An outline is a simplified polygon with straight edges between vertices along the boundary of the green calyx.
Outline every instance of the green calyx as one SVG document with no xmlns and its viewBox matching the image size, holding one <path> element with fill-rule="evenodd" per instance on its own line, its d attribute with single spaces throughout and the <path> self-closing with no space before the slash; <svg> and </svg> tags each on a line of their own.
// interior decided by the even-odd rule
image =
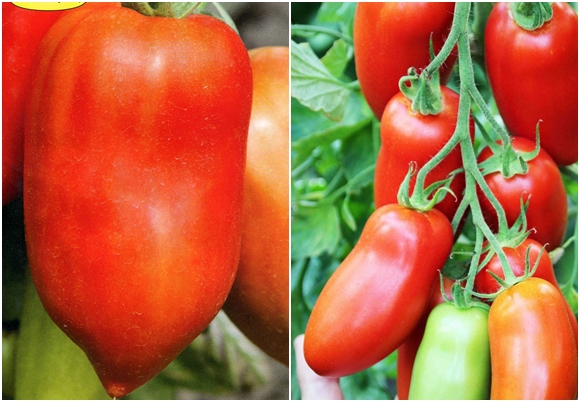
<svg viewBox="0 0 580 402">
<path fill-rule="evenodd" d="M 512 2 L 510 6 L 514 20 L 521 27 L 526 30 L 531 31 L 535 30 L 541 27 L 552 18 L 553 12 L 550 2 Z"/>
<path fill-rule="evenodd" d="M 146 16 L 151 16 L 171 18 L 176 18 L 178 19 L 187 17 L 202 3 L 198 2 L 121 2 L 122 6 L 128 8 L 132 9 Z"/>
<path fill-rule="evenodd" d="M 536 145 L 533 151 L 527 152 L 518 152 L 514 150 L 510 142 L 504 143 L 502 146 L 495 143 L 488 137 L 486 140 L 494 154 L 478 165 L 484 177 L 485 176 L 497 172 L 501 172 L 502 176 L 506 178 L 510 178 L 518 174 L 526 174 L 528 171 L 528 162 L 534 159 L 539 153 L 541 149 L 540 143 L 539 122 L 536 127 Z M 486 133 L 482 132 L 485 137 L 487 137 Z"/>
</svg>

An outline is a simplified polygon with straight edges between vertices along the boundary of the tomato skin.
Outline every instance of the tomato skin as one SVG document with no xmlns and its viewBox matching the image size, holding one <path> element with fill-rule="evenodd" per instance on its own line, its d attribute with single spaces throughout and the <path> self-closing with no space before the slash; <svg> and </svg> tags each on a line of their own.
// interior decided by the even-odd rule
<svg viewBox="0 0 580 402">
<path fill-rule="evenodd" d="M 516 277 L 520 277 L 524 275 L 526 260 L 526 255 L 529 247 L 529 252 L 530 270 L 540 258 L 538 264 L 533 276 L 547 281 L 557 289 L 560 290 L 554 271 L 552 263 L 546 249 L 539 255 L 542 250 L 542 245 L 533 239 L 527 238 L 516 248 L 503 248 L 510 267 Z M 490 260 L 476 275 L 474 283 L 474 290 L 479 293 L 485 293 L 489 294 L 497 292 L 500 288 L 499 284 L 488 271 L 492 272 L 499 277 L 504 279 L 504 275 L 500 260 L 496 253 Z M 568 315 L 576 340 L 578 337 L 578 326 L 576 318 L 569 304 L 565 303 Z M 486 257 L 483 255 L 480 262 Z"/>
<path fill-rule="evenodd" d="M 27 10 L 16 6 L 11 3 L 3 2 L 2 7 L 2 152 L 2 204 L 5 205 L 21 194 L 22 187 L 24 128 L 24 108 L 33 62 L 39 43 L 49 29 L 63 13 L 62 11 L 47 12 Z"/>
<path fill-rule="evenodd" d="M 314 307 L 305 332 L 304 353 L 308 365 L 319 375 L 337 377 L 349 375 L 365 369 L 383 359 L 401 345 L 416 326 L 428 305 L 434 280 L 449 255 L 453 241 L 451 225 L 442 213 L 436 210 L 423 213 L 411 210 L 396 204 L 390 204 L 375 211 L 368 220 L 357 244 L 331 277 L 323 289 Z"/>
<path fill-rule="evenodd" d="M 53 320 L 86 353 L 110 396 L 121 397 L 148 381 L 174 359 L 211 321 L 223 304 L 233 282 L 239 258 L 246 145 L 252 98 L 252 77 L 248 54 L 238 35 L 225 24 L 215 18 L 199 15 L 182 20 L 147 17 L 123 7 L 105 10 L 71 13 L 56 23 L 43 40 L 25 125 L 24 209 L 27 246 L 31 272 L 42 303 Z"/>
<path fill-rule="evenodd" d="M 437 277 L 433 286 L 434 288 L 429 305 L 423 316 L 413 331 L 405 341 L 398 349 L 397 360 L 397 396 L 399 400 L 406 400 L 408 399 L 413 367 L 416 355 L 423 337 L 428 317 L 432 310 L 438 305 L 445 302 L 440 290 L 440 278 Z M 446 296 L 452 300 L 451 289 L 454 281 L 446 277 L 443 278 Z"/>
<path fill-rule="evenodd" d="M 578 359 L 576 343 L 568 318 L 563 297 L 553 285 L 540 278 L 530 278 L 502 292 L 492 304 L 489 314 L 489 332 L 492 372 L 491 399 L 575 399 L 578 388 Z"/>
<path fill-rule="evenodd" d="M 490 392 L 490 360 L 489 343 L 487 323 L 488 319 L 488 311 L 479 307 L 472 307 L 468 309 L 460 309 L 449 303 L 443 303 L 434 308 L 429 316 L 424 336 L 416 356 L 409 393 L 409 399 L 461 400 L 476 399 L 488 399 Z"/>
<path fill-rule="evenodd" d="M 416 3 L 364 2 L 358 4 L 355 12 L 353 37 L 356 72 L 364 96 L 376 117 L 380 119 L 386 104 L 399 90 L 398 82 L 401 77 L 407 74 L 409 68 L 414 67 L 420 70 L 429 64 L 429 42 L 432 33 L 435 54 L 440 50 L 451 28 L 455 3 Z M 449 77 L 457 57 L 456 53 L 452 53 L 440 70 L 441 83 L 445 83 Z"/>
<path fill-rule="evenodd" d="M 59 18 L 71 11 L 39 11 L 24 9 L 3 1 L 2 6 L 2 153 L 2 205 L 6 205 L 20 195 L 22 191 L 24 147 L 24 110 L 34 64 L 34 60 L 39 44 L 46 33 Z M 82 8 L 109 7 L 113 5 L 119 6 L 119 3 L 86 3 Z"/>
<path fill-rule="evenodd" d="M 241 256 L 236 279 L 224 307 L 225 312 L 241 331 L 265 352 L 283 364 L 288 365 L 289 337 L 289 272 L 288 268 L 289 254 L 289 161 L 289 52 L 288 47 L 264 47 L 249 51 L 252 67 L 254 86 L 252 114 L 249 131 L 245 183 L 244 215 Z"/>
<path fill-rule="evenodd" d="M 558 165 L 567 165 L 578 161 L 578 15 L 568 3 L 552 3 L 553 17 L 539 29 L 532 31 L 525 30 L 517 25 L 513 19 L 508 4 L 499 2 L 495 5 L 486 24 L 485 37 L 485 62 L 492 90 L 500 113 L 511 135 L 525 137 L 535 142 L 536 125 L 541 118 L 540 131 L 541 144 Z"/>
<path fill-rule="evenodd" d="M 400 91 L 388 102 L 381 119 L 381 145 L 376 163 L 374 196 L 376 208 L 384 205 L 397 202 L 397 196 L 399 188 L 407 173 L 411 162 L 416 162 L 418 170 L 428 162 L 446 143 L 452 136 L 456 128 L 459 100 L 459 94 L 446 87 L 442 86 L 442 111 L 436 115 L 425 115 L 412 111 L 410 102 Z M 461 197 L 465 187 L 465 178 L 463 174 L 458 174 L 454 179 L 450 187 L 458 199 L 449 194 L 436 207 L 451 221 L 459 205 Z M 462 159 L 460 150 L 458 146 L 427 176 L 426 185 L 446 178 L 449 173 L 462 167 Z M 473 139 L 474 131 L 474 123 L 470 118 L 470 133 Z M 416 176 L 411 179 L 411 190 L 413 190 Z"/>
<path fill-rule="evenodd" d="M 505 211 L 508 224 L 513 226 L 520 213 L 520 197 L 524 196 L 524 203 L 529 197 L 529 204 L 526 216 L 528 229 L 536 229 L 528 236 L 542 244 L 547 244 L 546 249 L 550 251 L 561 245 L 565 233 L 567 222 L 567 197 L 563 181 L 557 166 L 548 153 L 542 149 L 536 158 L 528 163 L 529 171 L 525 174 L 519 174 L 507 179 L 499 172 L 489 174 L 484 177 L 487 184 L 502 206 Z M 495 210 L 487 199 L 478 188 L 478 196 L 484 217 L 487 223 L 493 231 L 497 230 L 497 216 Z M 514 137 L 512 143 L 514 150 L 522 152 L 529 152 L 535 148 L 535 143 L 527 139 L 519 137 Z M 478 162 L 482 162 L 491 156 L 491 151 L 487 146 L 478 157 Z"/>
</svg>

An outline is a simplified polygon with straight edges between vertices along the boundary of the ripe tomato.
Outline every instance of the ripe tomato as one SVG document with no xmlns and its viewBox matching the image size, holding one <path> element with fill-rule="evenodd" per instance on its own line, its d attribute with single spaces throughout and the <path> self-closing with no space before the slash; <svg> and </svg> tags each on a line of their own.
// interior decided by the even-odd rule
<svg viewBox="0 0 580 402">
<path fill-rule="evenodd" d="M 423 338 L 428 317 L 431 311 L 438 305 L 445 302 L 440 290 L 440 278 L 436 277 L 433 291 L 429 305 L 423 316 L 413 331 L 405 341 L 398 349 L 397 356 L 397 395 L 399 400 L 408 400 L 409 390 L 414 363 L 417 352 Z M 448 278 L 443 277 L 446 296 L 451 299 L 451 288 L 454 281 Z"/>
<path fill-rule="evenodd" d="M 425 332 L 414 363 L 409 395 L 409 399 L 416 400 L 426 399 L 437 400 L 465 400 L 488 399 L 490 392 L 490 359 L 488 329 L 488 311 L 480 307 L 472 307 L 465 309 L 460 309 L 449 303 L 443 303 L 434 308 L 427 321 Z"/>
<path fill-rule="evenodd" d="M 288 366 L 289 334 L 289 179 L 289 52 L 288 47 L 265 47 L 250 50 L 254 87 L 252 113 L 249 132 L 244 194 L 244 215 L 241 256 L 236 279 L 224 307 L 225 312 L 247 337 L 271 356 Z"/>
<path fill-rule="evenodd" d="M 533 276 L 547 281 L 553 285 L 556 289 L 560 290 L 549 255 L 545 250 L 540 254 L 542 247 L 537 241 L 528 238 L 516 248 L 503 248 L 507 258 L 510 268 L 516 277 L 520 277 L 524 275 L 526 260 L 526 255 L 529 247 L 529 252 L 530 270 L 540 258 L 538 264 Z M 500 290 L 500 285 L 487 270 L 492 272 L 497 276 L 503 279 L 505 277 L 503 271 L 499 258 L 496 253 L 490 260 L 476 275 L 474 283 L 474 290 L 479 293 L 484 293 L 491 294 Z M 576 318 L 569 304 L 565 303 L 572 328 L 577 340 L 578 326 Z M 483 254 L 481 261 L 486 257 Z"/>
<path fill-rule="evenodd" d="M 304 352 L 307 363 L 318 375 L 338 377 L 352 374 L 367 368 L 389 355 L 404 342 L 418 323 L 428 305 L 434 280 L 449 255 L 453 241 L 452 226 L 442 213 L 437 210 L 421 213 L 393 203 L 377 209 L 368 220 L 357 244 L 331 277 L 323 289 L 314 307 L 305 331 Z"/>
<path fill-rule="evenodd" d="M 455 3 L 437 3 L 427 2 L 421 3 L 391 2 L 363 3 L 357 5 L 354 20 L 354 52 L 356 71 L 362 92 L 376 117 L 380 119 L 387 103 L 399 90 L 398 82 L 401 77 L 405 75 L 411 66 L 419 70 L 427 66 L 430 60 L 429 46 L 431 35 L 435 52 L 440 50 L 451 28 Z M 440 71 L 441 82 L 445 83 L 450 75 L 457 56 L 452 53 Z"/>
<path fill-rule="evenodd" d="M 492 304 L 489 314 L 489 332 L 492 376 L 491 389 L 491 399 L 509 399 L 513 400 L 524 399 L 575 399 L 578 388 L 578 356 L 576 344 L 567 314 L 564 299 L 556 288 L 545 280 L 537 278 L 530 278 L 502 292 Z"/>
<path fill-rule="evenodd" d="M 24 109 L 36 53 L 39 45 L 45 34 L 60 17 L 70 11 L 37 11 L 20 8 L 9 2 L 2 2 L 2 9 L 2 177 L 2 205 L 7 204 L 22 193 L 22 182 L 24 149 Z M 91 3 L 83 5 L 84 8 L 110 6 L 110 3 Z"/>
<path fill-rule="evenodd" d="M 223 22 L 203 14 L 184 19 L 147 17 L 127 8 L 113 8 L 84 12 L 81 8 L 58 21 L 44 38 L 39 50 L 39 67 L 35 74 L 25 127 L 24 209 L 27 246 L 31 272 L 42 303 L 53 320 L 86 353 L 110 396 L 121 397 L 148 381 L 174 359 L 212 320 L 226 299 L 236 273 L 240 249 L 246 143 L 252 103 L 252 78 L 249 57 L 240 37 Z"/>
<path fill-rule="evenodd" d="M 16 198 L 21 192 L 22 186 L 24 127 L 24 107 L 34 56 L 40 42 L 48 30 L 62 14 L 62 11 L 47 12 L 26 10 L 4 1 L 2 7 L 2 150 L 2 204 L 4 205 Z"/>
<path fill-rule="evenodd" d="M 377 208 L 384 205 L 397 202 L 397 193 L 409 169 L 409 164 L 414 161 L 419 169 L 437 153 L 453 135 L 457 121 L 459 98 L 458 94 L 442 85 L 442 111 L 436 115 L 424 115 L 412 111 L 410 101 L 400 92 L 391 99 L 385 109 L 381 119 L 381 146 L 377 159 L 375 173 L 375 204 Z M 457 147 L 427 176 L 426 185 L 444 179 L 453 171 L 462 167 L 461 149 Z M 454 179 L 450 187 L 458 198 L 457 200 L 451 195 L 447 194 L 441 203 L 436 206 L 451 221 L 458 207 L 465 185 L 465 179 L 463 174 L 459 174 Z M 472 119 L 470 125 L 470 133 L 473 139 L 474 127 Z M 413 189 L 415 177 L 411 181 L 411 189 Z"/>
<path fill-rule="evenodd" d="M 567 165 L 578 161 L 578 15 L 568 3 L 552 3 L 553 17 L 540 28 L 533 31 L 526 30 L 517 25 L 513 19 L 509 4 L 500 2 L 494 6 L 487 22 L 485 32 L 485 62 L 492 90 L 500 113 L 510 133 L 515 136 L 521 136 L 535 141 L 536 125 L 541 118 L 540 131 L 541 145 L 558 165 Z"/>
<path fill-rule="evenodd" d="M 561 245 L 567 224 L 567 197 L 562 178 L 556 164 L 546 151 L 541 150 L 537 157 L 528 163 L 529 171 L 525 174 L 520 174 L 505 179 L 499 171 L 485 176 L 485 180 L 503 208 L 509 225 L 513 225 L 520 214 L 520 200 L 522 196 L 525 203 L 529 198 L 529 204 L 526 216 L 528 229 L 536 229 L 528 236 L 543 245 L 547 244 L 548 252 Z M 495 231 L 498 224 L 496 211 L 480 190 L 478 196 L 487 224 Z M 514 150 L 521 152 L 529 152 L 535 148 L 535 143 L 527 139 L 519 137 L 514 137 L 512 143 Z M 478 161 L 482 162 L 493 154 L 487 146 L 478 157 Z"/>
</svg>

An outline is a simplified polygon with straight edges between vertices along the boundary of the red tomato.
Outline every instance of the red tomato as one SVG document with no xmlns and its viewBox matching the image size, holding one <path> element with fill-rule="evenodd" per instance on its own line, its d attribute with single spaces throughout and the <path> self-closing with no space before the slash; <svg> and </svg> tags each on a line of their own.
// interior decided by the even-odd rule
<svg viewBox="0 0 580 402">
<path fill-rule="evenodd" d="M 407 400 L 408 398 L 413 367 L 416 355 L 423 338 L 428 317 L 431 311 L 438 305 L 445 302 L 440 290 L 440 278 L 436 277 L 433 291 L 429 305 L 419 322 L 411 334 L 398 349 L 397 362 L 397 395 L 399 400 Z M 451 290 L 454 280 L 444 277 L 444 286 L 447 298 L 452 299 Z"/>
<path fill-rule="evenodd" d="M 349 375 L 365 369 L 386 357 L 405 341 L 418 323 L 429 303 L 433 282 L 449 255 L 453 241 L 451 225 L 442 213 L 437 210 L 421 213 L 393 203 L 375 211 L 368 220 L 357 244 L 327 282 L 314 307 L 305 332 L 304 353 L 308 365 L 319 375 L 337 377 Z"/>
<path fill-rule="evenodd" d="M 370 3 L 358 3 L 354 19 L 354 51 L 356 71 L 362 92 L 376 117 L 380 119 L 386 104 L 399 90 L 398 82 L 401 77 L 405 75 L 410 67 L 415 67 L 419 71 L 430 63 L 429 43 L 432 35 L 434 49 L 436 53 L 440 50 L 451 28 L 455 3 L 442 3 L 372 2 Z M 445 83 L 450 75 L 457 56 L 453 53 L 440 70 L 441 82 Z"/>
<path fill-rule="evenodd" d="M 541 118 L 540 131 L 541 145 L 559 165 L 567 165 L 578 161 L 578 15 L 568 3 L 552 3 L 553 18 L 538 29 L 531 32 L 519 27 L 513 19 L 509 4 L 500 2 L 494 6 L 486 25 L 485 36 L 485 62 L 492 90 L 500 113 L 510 133 L 515 136 L 522 136 L 535 141 L 536 125 Z"/>
<path fill-rule="evenodd" d="M 245 184 L 244 215 L 241 256 L 236 279 L 224 307 L 225 312 L 247 337 L 271 356 L 282 363 L 288 365 L 289 335 L 289 163 L 289 47 L 265 47 L 250 51 L 254 84 L 252 115 L 250 123 Z"/>
<path fill-rule="evenodd" d="M 534 229 L 529 237 L 537 241 L 542 245 L 547 244 L 548 252 L 561 245 L 565 233 L 567 222 L 567 197 L 563 181 L 557 166 L 547 152 L 541 149 L 539 155 L 528 163 L 529 171 L 525 174 L 519 174 L 507 179 L 499 172 L 492 173 L 485 176 L 485 181 L 504 209 L 509 226 L 514 224 L 520 213 L 520 200 L 522 196 L 525 203 L 529 198 L 529 204 L 526 216 L 528 229 Z M 498 224 L 497 214 L 488 200 L 478 188 L 479 201 L 487 224 L 496 232 Z M 535 148 L 535 143 L 527 139 L 515 136 L 512 143 L 514 150 L 521 152 L 529 152 Z M 482 162 L 493 154 L 487 146 L 478 157 L 478 161 Z"/>
<path fill-rule="evenodd" d="M 40 62 L 34 78 L 25 127 L 24 211 L 28 254 L 32 276 L 44 307 L 60 328 L 85 351 L 110 396 L 121 397 L 148 381 L 166 366 L 209 324 L 222 306 L 234 280 L 240 251 L 246 143 L 252 103 L 252 78 L 249 57 L 240 37 L 223 22 L 203 14 L 184 19 L 147 17 L 125 7 L 83 12 L 82 8 L 58 21 L 44 38 L 39 50 Z"/>
<path fill-rule="evenodd" d="M 51 12 L 26 10 L 4 1 L 2 7 L 2 152 L 2 204 L 4 205 L 16 198 L 21 192 L 22 186 L 24 128 L 24 108 L 33 62 L 39 43 L 49 29 L 64 12 L 56 11 Z"/>
<path fill-rule="evenodd" d="M 525 269 L 527 251 L 529 247 L 529 253 L 530 269 L 534 266 L 540 257 L 534 276 L 545 280 L 552 284 L 556 289 L 560 290 L 549 255 L 545 249 L 540 256 L 542 245 L 533 239 L 528 238 L 516 248 L 503 248 L 505 253 L 510 267 L 515 276 L 519 277 L 523 276 Z M 505 277 L 503 271 L 499 258 L 496 253 L 475 277 L 474 288 L 475 292 L 489 294 L 497 292 L 500 288 L 499 284 L 488 271 L 492 272 L 499 277 L 503 279 Z M 565 303 L 572 328 L 577 340 L 578 326 L 576 318 L 569 304 Z M 485 257 L 485 255 L 481 257 L 481 262 Z"/>
<path fill-rule="evenodd" d="M 575 399 L 578 388 L 578 356 L 576 344 L 567 314 L 564 299 L 556 288 L 545 280 L 537 278 L 530 278 L 502 292 L 492 304 L 488 318 L 492 373 L 491 399 L 525 400 L 536 399 Z"/>
<path fill-rule="evenodd" d="M 61 16 L 70 11 L 37 11 L 20 8 L 8 2 L 2 2 L 2 9 L 2 176 L 2 205 L 7 204 L 21 194 L 22 188 L 23 161 L 24 153 L 24 109 L 36 53 L 41 40 L 49 29 Z M 82 7 L 95 7 L 110 6 L 110 3 L 92 3 Z"/>
<path fill-rule="evenodd" d="M 385 108 L 381 121 L 381 146 L 376 163 L 375 178 L 375 204 L 377 208 L 384 205 L 397 202 L 397 193 L 409 169 L 409 164 L 414 161 L 419 169 L 433 157 L 446 143 L 453 135 L 457 121 L 459 98 L 458 94 L 442 85 L 442 111 L 436 115 L 424 115 L 412 111 L 410 101 L 400 92 L 391 99 Z M 462 159 L 459 145 L 427 176 L 426 185 L 444 179 L 453 171 L 462 167 Z M 454 179 L 450 187 L 458 198 L 457 200 L 451 195 L 446 195 L 442 202 L 436 206 L 451 221 L 458 207 L 465 185 L 465 179 L 463 174 L 459 174 Z M 474 128 L 473 121 L 470 119 L 470 133 L 473 139 Z M 414 187 L 415 176 L 411 181 L 411 191 Z"/>
</svg>

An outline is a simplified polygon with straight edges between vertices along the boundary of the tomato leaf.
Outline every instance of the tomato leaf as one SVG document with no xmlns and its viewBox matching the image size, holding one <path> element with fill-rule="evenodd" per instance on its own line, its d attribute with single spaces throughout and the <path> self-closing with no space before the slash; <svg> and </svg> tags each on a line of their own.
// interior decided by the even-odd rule
<svg viewBox="0 0 580 402">
<path fill-rule="evenodd" d="M 336 248 L 340 239 L 340 220 L 338 210 L 334 205 L 324 204 L 319 204 L 314 207 L 308 207 L 302 206 L 298 209 L 293 217 L 291 228 L 292 241 L 291 242 L 291 255 L 293 259 L 298 259 L 311 256 L 316 256 L 325 252 L 332 253 Z"/>
<path fill-rule="evenodd" d="M 332 47 L 326 53 L 321 60 L 324 65 L 331 74 L 336 78 L 340 78 L 353 55 L 353 47 L 348 45 L 343 39 L 339 39 L 334 42 Z"/>
<path fill-rule="evenodd" d="M 357 132 L 373 120 L 373 116 L 367 103 L 359 92 L 351 92 L 347 102 L 347 107 L 346 112 L 339 122 L 329 120 L 323 113 L 312 111 L 294 99 L 292 101 L 291 129 L 292 149 L 301 154 L 310 154 L 317 146 L 327 146 L 338 139 L 344 139 Z"/>
<path fill-rule="evenodd" d="M 356 7 L 356 3 L 352 2 L 323 2 L 318 12 L 316 19 L 318 22 L 327 23 L 329 22 L 338 24 L 342 32 L 346 35 L 352 38 L 353 23 L 354 19 L 354 14 Z"/>
<path fill-rule="evenodd" d="M 350 90 L 339 80 L 330 73 L 326 67 L 315 54 L 308 43 L 304 43 L 298 44 L 293 41 L 291 43 L 291 90 L 292 96 L 299 100 L 304 105 L 315 111 L 323 111 L 331 120 L 339 121 L 344 114 Z"/>
</svg>

